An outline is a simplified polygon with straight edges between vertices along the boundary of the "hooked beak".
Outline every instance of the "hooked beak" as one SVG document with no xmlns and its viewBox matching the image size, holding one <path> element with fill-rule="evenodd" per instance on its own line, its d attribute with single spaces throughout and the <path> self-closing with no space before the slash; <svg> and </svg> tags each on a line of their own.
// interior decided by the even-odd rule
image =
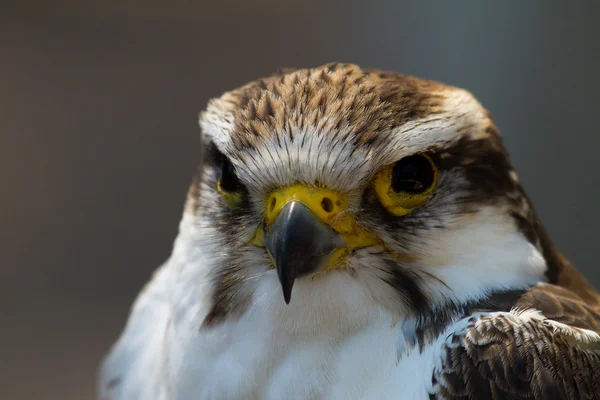
<svg viewBox="0 0 600 400">
<path fill-rule="evenodd" d="M 265 214 L 266 224 L 258 229 L 250 243 L 257 246 L 265 246 L 274 262 L 282 288 L 285 302 L 290 303 L 292 287 L 296 278 L 321 270 L 344 268 L 343 256 L 350 250 L 384 244 L 375 233 L 366 230 L 358 224 L 349 209 L 349 201 L 346 195 L 327 188 L 319 188 L 297 184 L 274 191 L 267 196 L 265 204 Z"/>
<path fill-rule="evenodd" d="M 345 246 L 346 244 L 342 236 L 331 227 L 323 222 L 312 213 L 307 206 L 298 201 L 291 201 L 282 207 L 269 230 L 264 237 L 263 241 L 276 266 L 278 277 L 282 287 L 285 302 L 289 304 L 293 285 L 296 278 L 306 275 L 319 269 L 328 263 L 334 250 Z"/>
</svg>

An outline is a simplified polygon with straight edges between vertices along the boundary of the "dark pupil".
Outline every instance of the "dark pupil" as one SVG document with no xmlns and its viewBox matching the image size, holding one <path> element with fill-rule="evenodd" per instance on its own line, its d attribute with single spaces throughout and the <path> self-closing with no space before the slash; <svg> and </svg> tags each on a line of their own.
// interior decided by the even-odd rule
<svg viewBox="0 0 600 400">
<path fill-rule="evenodd" d="M 434 177 L 434 173 L 431 163 L 423 156 L 419 155 L 415 155 L 400 160 L 394 165 L 392 173 L 392 187 L 395 192 L 400 192 L 419 193 L 425 191 L 433 184 Z"/>
<path fill-rule="evenodd" d="M 234 168 L 230 161 L 225 157 L 223 157 L 221 174 L 220 181 L 220 187 L 224 190 L 228 192 L 235 192 L 239 190 L 240 184 Z"/>
</svg>

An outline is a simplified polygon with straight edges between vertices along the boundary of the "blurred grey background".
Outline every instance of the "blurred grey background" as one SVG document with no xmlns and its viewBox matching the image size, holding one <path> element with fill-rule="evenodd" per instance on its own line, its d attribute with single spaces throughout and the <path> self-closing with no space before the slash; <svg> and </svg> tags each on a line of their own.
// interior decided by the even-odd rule
<svg viewBox="0 0 600 400">
<path fill-rule="evenodd" d="M 600 69 L 598 2 L 503 1 L 417 2 L 404 3 L 396 1 L 284 2 L 274 0 L 173 2 L 108 0 L 87 4 L 76 1 L 21 2 L 19 6 L 2 3 L 0 14 L 0 252 L 0 399 L 92 399 L 96 365 L 123 327 L 130 304 L 155 267 L 168 257 L 198 153 L 197 113 L 211 97 L 284 66 L 310 67 L 334 60 L 404 72 L 470 89 L 494 115 L 519 174 L 554 240 L 596 286 L 600 286 L 600 274 L 595 256 L 600 218 L 600 171 L 597 164 Z"/>
</svg>

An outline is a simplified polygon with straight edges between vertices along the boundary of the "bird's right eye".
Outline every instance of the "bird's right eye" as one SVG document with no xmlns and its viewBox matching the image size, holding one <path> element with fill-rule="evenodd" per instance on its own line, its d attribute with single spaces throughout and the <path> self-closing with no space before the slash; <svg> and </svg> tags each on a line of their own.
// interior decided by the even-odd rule
<svg viewBox="0 0 600 400">
<path fill-rule="evenodd" d="M 233 208 L 237 207 L 241 201 L 241 192 L 242 186 L 236 174 L 235 168 L 228 158 L 221 154 L 220 176 L 217 185 L 218 192 L 222 195 L 229 206 Z"/>
</svg>

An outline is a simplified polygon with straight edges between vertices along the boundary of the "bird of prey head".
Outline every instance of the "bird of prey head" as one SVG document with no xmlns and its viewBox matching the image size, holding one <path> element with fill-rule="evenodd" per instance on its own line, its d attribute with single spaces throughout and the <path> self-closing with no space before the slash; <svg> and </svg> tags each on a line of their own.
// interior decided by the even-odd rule
<svg viewBox="0 0 600 400">
<path fill-rule="evenodd" d="M 552 274 L 551 258 L 555 256 L 514 171 L 490 116 L 468 91 L 399 74 L 361 69 L 353 65 L 332 64 L 313 69 L 288 71 L 249 84 L 210 102 L 206 111 L 200 114 L 204 153 L 202 166 L 188 197 L 187 211 L 195 217 L 196 233 L 210 240 L 215 257 L 221 257 L 210 274 L 213 282 L 213 306 L 204 323 L 211 324 L 229 315 L 242 314 L 254 295 L 270 300 L 306 304 L 357 302 L 357 294 L 402 314 L 413 315 L 482 298 L 493 291 L 526 287 Z M 281 300 L 271 297 L 277 280 L 283 293 Z"/>
</svg>

